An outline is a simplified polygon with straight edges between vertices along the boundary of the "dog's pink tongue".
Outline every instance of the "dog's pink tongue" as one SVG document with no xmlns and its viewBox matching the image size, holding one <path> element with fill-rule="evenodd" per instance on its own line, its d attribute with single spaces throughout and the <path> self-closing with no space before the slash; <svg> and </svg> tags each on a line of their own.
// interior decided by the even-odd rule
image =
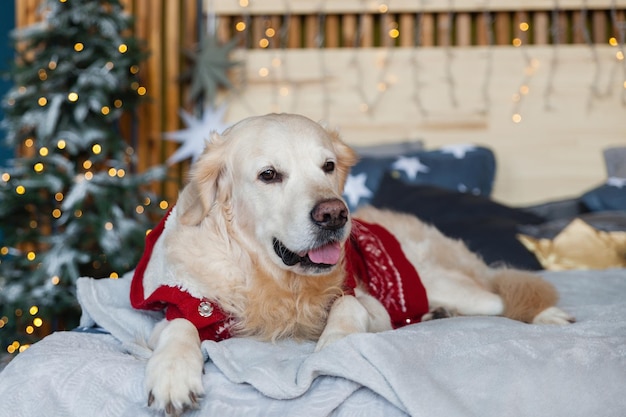
<svg viewBox="0 0 626 417">
<path fill-rule="evenodd" d="M 340 256 L 341 252 L 341 248 L 339 242 L 334 242 L 329 244 L 328 244 L 310 251 L 308 253 L 309 258 L 313 263 L 322 264 L 334 265 L 338 263 Z"/>
</svg>

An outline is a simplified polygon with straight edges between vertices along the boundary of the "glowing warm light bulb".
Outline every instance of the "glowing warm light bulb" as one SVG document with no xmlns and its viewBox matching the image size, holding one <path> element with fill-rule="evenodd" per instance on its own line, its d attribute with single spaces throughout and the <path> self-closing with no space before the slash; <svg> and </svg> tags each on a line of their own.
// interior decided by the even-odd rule
<svg viewBox="0 0 626 417">
<path fill-rule="evenodd" d="M 168 208 L 169 206 L 168 202 L 164 200 L 163 200 L 159 203 L 159 207 L 164 210 Z"/>
<path fill-rule="evenodd" d="M 94 144 L 92 147 L 92 152 L 97 155 L 98 154 L 100 154 L 102 150 L 102 148 L 100 144 Z"/>
<path fill-rule="evenodd" d="M 515 114 L 513 114 L 512 119 L 513 122 L 516 123 L 520 123 L 522 119 L 521 115 L 517 113 Z"/>
<path fill-rule="evenodd" d="M 519 25 L 519 29 L 524 32 L 528 31 L 529 29 L 529 24 L 526 22 L 521 22 Z"/>
<path fill-rule="evenodd" d="M 120 44 L 118 47 L 118 51 L 123 54 L 124 53 L 126 53 L 128 49 L 127 45 L 123 44 Z"/>
<path fill-rule="evenodd" d="M 82 51 L 84 48 L 84 44 L 80 42 L 76 42 L 74 46 L 74 50 L 78 52 Z"/>
<path fill-rule="evenodd" d="M 239 32 L 241 32 L 245 31 L 246 27 L 246 26 L 245 22 L 240 21 L 235 25 L 235 29 Z"/>
<path fill-rule="evenodd" d="M 78 101 L 79 97 L 77 93 L 75 92 L 70 92 L 67 97 L 70 102 L 74 102 Z"/>
<path fill-rule="evenodd" d="M 66 145 L 66 141 L 62 139 L 60 139 L 57 143 L 57 148 L 61 150 L 65 149 Z"/>
</svg>

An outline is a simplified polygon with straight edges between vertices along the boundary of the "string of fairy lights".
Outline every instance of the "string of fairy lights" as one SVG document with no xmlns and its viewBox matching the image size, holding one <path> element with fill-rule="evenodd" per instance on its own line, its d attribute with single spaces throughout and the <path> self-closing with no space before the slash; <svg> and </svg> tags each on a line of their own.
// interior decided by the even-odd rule
<svg viewBox="0 0 626 417">
<path fill-rule="evenodd" d="M 399 82 L 394 72 L 395 39 L 401 36 L 399 23 L 394 19 L 396 15 L 390 12 L 394 0 L 367 1 L 359 0 L 365 13 L 358 14 L 355 34 L 350 45 L 342 45 L 352 49 L 347 70 L 354 74 L 353 91 L 358 98 L 358 111 L 370 117 L 374 117 L 379 104 L 387 93 Z M 516 91 L 511 94 L 511 121 L 516 124 L 521 123 L 524 103 L 531 91 L 538 91 L 542 98 L 544 108 L 547 112 L 554 109 L 555 84 L 558 80 L 561 60 L 561 47 L 566 41 L 561 37 L 564 29 L 559 15 L 563 11 L 558 0 L 553 0 L 553 5 L 549 13 L 550 56 L 546 58 L 535 56 L 532 48 L 528 48 L 533 23 L 527 17 L 512 29 L 520 34 L 512 39 L 511 45 L 520 50 L 523 58 L 522 78 Z M 257 73 L 263 78 L 267 77 L 274 86 L 271 111 L 297 111 L 299 83 L 295 81 L 289 69 L 289 60 L 286 53 L 286 36 L 293 17 L 289 0 L 284 0 L 284 14 L 281 28 L 275 28 L 270 17 L 266 18 L 260 39 L 254 39 L 245 47 L 267 49 L 270 64 L 259 67 Z M 611 23 L 618 33 L 609 39 L 609 45 L 616 48 L 614 67 L 611 71 L 611 79 L 606 81 L 606 87 L 602 88 L 599 74 L 602 60 L 597 51 L 597 44 L 592 41 L 587 23 L 588 9 L 585 0 L 580 11 L 582 24 L 573 29 L 581 33 L 592 55 L 592 60 L 596 68 L 591 77 L 589 103 L 607 95 L 614 84 L 614 77 L 621 76 L 624 86 L 621 96 L 622 103 L 626 106 L 626 62 L 624 58 L 624 41 L 626 26 L 614 0 L 610 8 Z M 323 119 L 327 120 L 334 98 L 327 81 L 333 75 L 328 64 L 328 52 L 325 25 L 330 14 L 327 0 L 320 0 L 316 7 L 318 28 L 315 42 L 320 70 L 319 90 L 321 94 Z M 445 63 L 443 76 L 449 105 L 453 108 L 459 106 L 458 88 L 459 84 L 454 72 L 464 63 L 457 61 L 452 40 L 455 32 L 454 22 L 456 13 L 454 0 L 448 0 L 447 16 L 442 21 L 445 26 L 440 29 L 450 41 L 443 45 Z M 483 103 L 478 112 L 484 114 L 488 112 L 492 102 L 490 84 L 493 72 L 493 52 L 495 44 L 494 25 L 494 13 L 486 0 L 483 6 L 481 24 L 486 37 L 482 82 L 477 83 Z M 420 78 L 420 71 L 424 64 L 420 58 L 422 22 L 425 12 L 417 11 L 414 15 L 414 39 L 412 53 L 408 61 L 413 104 L 421 116 L 428 117 L 430 112 L 422 94 L 423 82 Z M 365 30 L 370 28 L 365 22 L 366 17 L 377 13 L 382 16 L 389 14 L 392 19 L 381 33 L 391 39 L 390 47 L 378 47 L 379 53 L 373 58 L 366 58 L 360 53 Z M 249 29 L 252 18 L 250 0 L 239 0 L 242 20 L 234 22 L 237 32 L 244 33 Z M 545 80 L 542 86 L 532 84 L 541 67 Z M 279 105 L 288 97 L 293 99 L 286 105 Z M 426 0 L 419 0 L 419 4 L 426 10 Z"/>
</svg>

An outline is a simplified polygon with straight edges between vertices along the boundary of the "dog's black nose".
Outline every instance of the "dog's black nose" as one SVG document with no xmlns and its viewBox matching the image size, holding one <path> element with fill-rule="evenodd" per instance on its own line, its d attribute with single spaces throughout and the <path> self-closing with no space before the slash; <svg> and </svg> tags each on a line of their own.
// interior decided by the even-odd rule
<svg viewBox="0 0 626 417">
<path fill-rule="evenodd" d="M 317 225 L 325 229 L 336 230 L 342 227 L 346 224 L 348 217 L 348 210 L 345 204 L 340 200 L 335 198 L 335 199 L 324 200 L 316 204 L 316 205 L 311 212 L 311 218 Z"/>
</svg>

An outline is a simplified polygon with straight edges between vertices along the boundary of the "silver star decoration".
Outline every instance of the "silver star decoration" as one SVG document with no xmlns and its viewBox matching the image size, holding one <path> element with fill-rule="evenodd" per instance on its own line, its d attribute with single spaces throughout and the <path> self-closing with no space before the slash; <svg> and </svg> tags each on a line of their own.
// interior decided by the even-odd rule
<svg viewBox="0 0 626 417">
<path fill-rule="evenodd" d="M 359 200 L 363 197 L 367 198 L 373 196 L 372 191 L 366 187 L 365 183 L 367 179 L 367 173 L 361 173 L 357 175 L 349 175 L 346 181 L 344 189 L 344 195 L 348 202 L 351 207 L 357 207 Z"/>
<path fill-rule="evenodd" d="M 226 110 L 226 106 L 222 105 L 216 109 L 212 108 L 204 109 L 202 119 L 198 119 L 181 109 L 180 115 L 187 128 L 182 130 L 164 133 L 164 138 L 173 141 L 183 144 L 168 158 L 167 162 L 170 166 L 191 157 L 193 163 L 202 153 L 207 143 L 210 139 L 211 132 L 221 133 L 230 126 L 222 121 Z"/>
<path fill-rule="evenodd" d="M 460 159 L 464 158 L 467 152 L 472 151 L 476 149 L 476 145 L 464 144 L 458 144 L 454 145 L 447 145 L 440 148 L 442 153 L 448 153 L 453 154 L 455 158 Z"/>
<path fill-rule="evenodd" d="M 392 164 L 392 168 L 399 171 L 404 171 L 411 180 L 414 180 L 417 176 L 418 173 L 425 173 L 429 172 L 430 168 L 426 165 L 422 164 L 418 157 L 409 157 L 401 156 Z"/>
</svg>

